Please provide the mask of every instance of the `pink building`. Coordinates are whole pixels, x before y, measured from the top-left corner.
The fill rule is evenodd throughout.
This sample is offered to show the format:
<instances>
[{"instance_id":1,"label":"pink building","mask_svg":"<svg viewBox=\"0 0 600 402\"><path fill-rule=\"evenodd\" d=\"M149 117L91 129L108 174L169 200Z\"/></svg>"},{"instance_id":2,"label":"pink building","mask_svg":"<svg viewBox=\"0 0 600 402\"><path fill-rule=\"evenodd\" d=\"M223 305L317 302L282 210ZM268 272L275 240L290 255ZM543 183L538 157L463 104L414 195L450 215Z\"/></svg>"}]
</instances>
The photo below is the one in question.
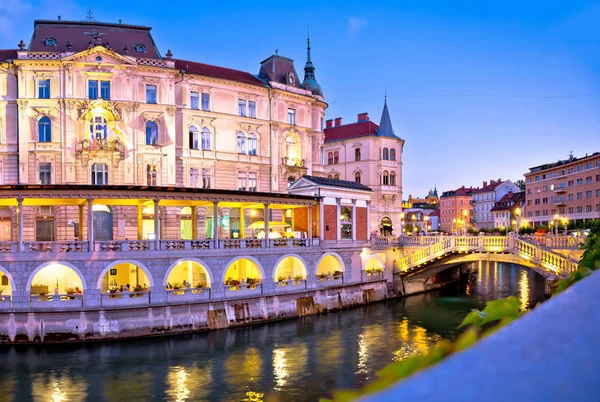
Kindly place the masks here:
<instances>
[{"instance_id":1,"label":"pink building","mask_svg":"<svg viewBox=\"0 0 600 402\"><path fill-rule=\"evenodd\" d=\"M335 118L335 125L331 119L326 122L324 151L325 161L325 170L328 178L337 178L364 184L373 190L370 205L370 231L385 234L401 234L402 192L402 155L404 140L396 136L393 129L386 102L385 101L380 124L376 124L370 120L367 113L358 114L357 122L342 125L342 118Z\"/></svg>"},{"instance_id":2,"label":"pink building","mask_svg":"<svg viewBox=\"0 0 600 402\"><path fill-rule=\"evenodd\" d=\"M440 211L440 215L439 224L440 230L450 233L454 233L467 230L472 226L470 220L472 215L471 204L473 191L478 190L471 187L467 188L463 186L455 190L443 192L439 200L438 207Z\"/></svg>"}]
</instances>

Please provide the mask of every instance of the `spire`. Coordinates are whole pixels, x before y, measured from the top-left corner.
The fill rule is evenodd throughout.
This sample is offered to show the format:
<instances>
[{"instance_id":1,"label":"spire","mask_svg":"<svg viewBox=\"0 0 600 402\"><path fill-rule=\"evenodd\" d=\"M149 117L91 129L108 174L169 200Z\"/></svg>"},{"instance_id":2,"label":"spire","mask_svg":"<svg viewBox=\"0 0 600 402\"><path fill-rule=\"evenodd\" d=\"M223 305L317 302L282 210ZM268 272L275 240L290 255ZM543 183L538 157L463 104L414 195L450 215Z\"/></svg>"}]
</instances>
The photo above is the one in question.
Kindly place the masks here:
<instances>
[{"instance_id":1,"label":"spire","mask_svg":"<svg viewBox=\"0 0 600 402\"><path fill-rule=\"evenodd\" d=\"M323 96L322 90L315 77L315 68L312 62L311 57L310 38L308 34L308 27L307 29L307 60L304 69L305 73L304 78L302 85L304 88L309 90L315 95Z\"/></svg>"},{"instance_id":2,"label":"spire","mask_svg":"<svg viewBox=\"0 0 600 402\"><path fill-rule=\"evenodd\" d=\"M387 93L384 98L384 106L380 123L378 131L378 135L383 136L393 137L395 136L392 125L387 105Z\"/></svg>"}]
</instances>

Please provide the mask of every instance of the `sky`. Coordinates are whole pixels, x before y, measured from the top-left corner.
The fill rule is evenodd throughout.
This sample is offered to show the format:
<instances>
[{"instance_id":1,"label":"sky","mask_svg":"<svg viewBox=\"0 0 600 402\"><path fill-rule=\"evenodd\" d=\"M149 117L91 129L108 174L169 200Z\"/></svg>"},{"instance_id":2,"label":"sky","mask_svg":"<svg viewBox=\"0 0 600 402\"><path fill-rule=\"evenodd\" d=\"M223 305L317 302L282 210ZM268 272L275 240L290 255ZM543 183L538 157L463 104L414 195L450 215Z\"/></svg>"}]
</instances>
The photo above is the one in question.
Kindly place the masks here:
<instances>
[{"instance_id":1,"label":"sky","mask_svg":"<svg viewBox=\"0 0 600 402\"><path fill-rule=\"evenodd\" d=\"M297 71L302 75L306 54L307 28L310 33L313 63L327 103L326 119L341 117L343 123L355 122L358 113L368 112L371 119L379 124L385 94L396 135L405 140L403 155L403 195L423 196L435 185L440 192L463 186L480 186L491 179L521 180L530 167L567 158L571 151L577 158L600 150L600 2L575 0L517 1L432 0L259 2L215 1L176 2L170 7L159 1L91 1L92 14L99 21L151 26L154 39L163 55L170 48L175 57L257 73L261 61L278 50L280 54L294 59ZM34 19L83 20L88 10L88 1L62 0L0 0L0 48L15 48L20 39L30 41Z\"/></svg>"}]
</instances>

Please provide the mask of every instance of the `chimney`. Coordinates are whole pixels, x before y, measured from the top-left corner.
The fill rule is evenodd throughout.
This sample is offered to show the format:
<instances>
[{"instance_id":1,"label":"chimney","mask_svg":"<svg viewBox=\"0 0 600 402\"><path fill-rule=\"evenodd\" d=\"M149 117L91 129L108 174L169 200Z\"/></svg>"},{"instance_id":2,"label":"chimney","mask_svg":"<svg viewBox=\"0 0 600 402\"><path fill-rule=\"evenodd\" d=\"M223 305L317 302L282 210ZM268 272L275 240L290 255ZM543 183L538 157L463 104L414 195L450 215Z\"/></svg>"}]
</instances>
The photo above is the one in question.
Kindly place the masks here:
<instances>
[{"instance_id":1,"label":"chimney","mask_svg":"<svg viewBox=\"0 0 600 402\"><path fill-rule=\"evenodd\" d=\"M333 125L333 121L332 119L328 119L326 122L326 128L331 128Z\"/></svg>"},{"instance_id":2,"label":"chimney","mask_svg":"<svg viewBox=\"0 0 600 402\"><path fill-rule=\"evenodd\" d=\"M342 125L342 118L340 117L336 118L335 119L335 127L337 127Z\"/></svg>"},{"instance_id":3,"label":"chimney","mask_svg":"<svg viewBox=\"0 0 600 402\"><path fill-rule=\"evenodd\" d=\"M487 185L487 181L483 181L483 187L486 187Z\"/></svg>"},{"instance_id":4,"label":"chimney","mask_svg":"<svg viewBox=\"0 0 600 402\"><path fill-rule=\"evenodd\" d=\"M358 116L358 122L365 122L369 120L367 111L364 113L359 113Z\"/></svg>"}]
</instances>

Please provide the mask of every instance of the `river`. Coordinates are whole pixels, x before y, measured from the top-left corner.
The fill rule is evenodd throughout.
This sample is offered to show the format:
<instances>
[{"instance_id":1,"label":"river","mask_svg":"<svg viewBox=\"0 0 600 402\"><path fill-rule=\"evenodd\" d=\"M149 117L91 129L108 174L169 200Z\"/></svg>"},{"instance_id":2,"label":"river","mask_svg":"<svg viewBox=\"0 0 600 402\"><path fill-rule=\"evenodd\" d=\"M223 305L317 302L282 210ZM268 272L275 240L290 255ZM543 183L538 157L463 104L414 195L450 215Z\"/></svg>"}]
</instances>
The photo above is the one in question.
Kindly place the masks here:
<instances>
[{"instance_id":1,"label":"river","mask_svg":"<svg viewBox=\"0 0 600 402\"><path fill-rule=\"evenodd\" d=\"M544 279L534 272L513 264L483 263L473 265L477 276L472 281L445 288L437 292L413 296L403 300L393 300L345 311L242 328L160 338L91 344L4 347L0 353L0 401L95 401L229 401L252 400L281 401L314 401L323 396L330 396L332 390L360 386L375 375L376 371L389 362L427 351L442 339L455 339L459 333L457 327L471 308L483 308L485 301L514 295L520 299L522 309L528 309L544 299Z\"/></svg>"}]
</instances>

